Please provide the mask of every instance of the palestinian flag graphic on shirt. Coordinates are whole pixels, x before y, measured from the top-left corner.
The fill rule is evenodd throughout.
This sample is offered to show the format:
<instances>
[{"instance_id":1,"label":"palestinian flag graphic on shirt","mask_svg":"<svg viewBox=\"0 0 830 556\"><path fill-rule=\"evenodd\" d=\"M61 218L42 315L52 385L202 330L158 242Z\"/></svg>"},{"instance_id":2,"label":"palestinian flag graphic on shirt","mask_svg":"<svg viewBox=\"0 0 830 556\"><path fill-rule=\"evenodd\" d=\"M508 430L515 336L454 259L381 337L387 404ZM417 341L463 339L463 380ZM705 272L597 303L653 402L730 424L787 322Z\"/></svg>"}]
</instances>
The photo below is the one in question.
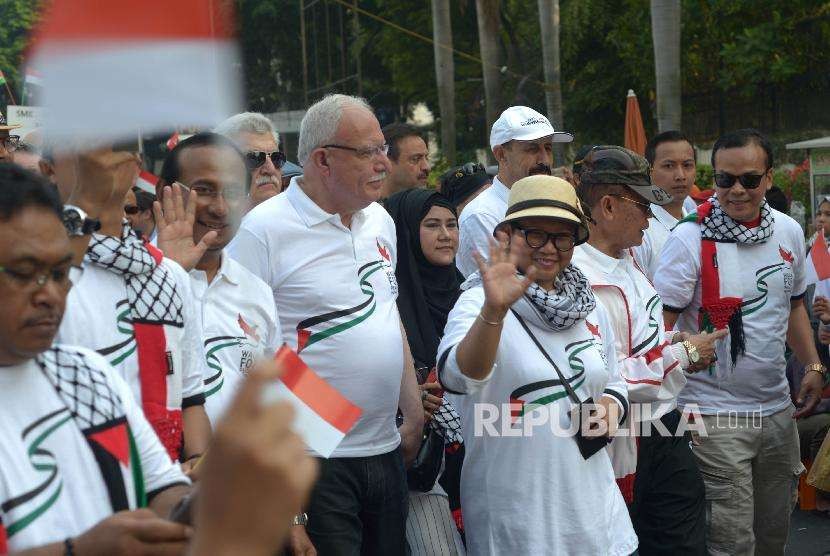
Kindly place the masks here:
<instances>
[{"instance_id":1,"label":"palestinian flag graphic on shirt","mask_svg":"<svg viewBox=\"0 0 830 556\"><path fill-rule=\"evenodd\" d=\"M785 280L785 286L791 291L793 278L792 267L794 257L792 253L779 245L779 254L782 260L771 265L764 266L756 270L755 275L756 280L755 284L758 295L749 299L745 299L742 303L741 312L743 316L750 315L764 307L767 301L769 289L768 279L775 274L782 272Z\"/></svg>"},{"instance_id":2,"label":"palestinian flag graphic on shirt","mask_svg":"<svg viewBox=\"0 0 830 556\"><path fill-rule=\"evenodd\" d=\"M243 332L243 336L221 335L208 338L204 341L204 345L208 368L213 372L204 382L206 399L220 390L224 384L224 373L218 353L226 349L238 346L243 349L240 361L239 372L245 374L254 361L255 353L260 348L261 338L255 325L249 325L241 314L237 314L237 323Z\"/></svg>"},{"instance_id":3,"label":"palestinian flag graphic on shirt","mask_svg":"<svg viewBox=\"0 0 830 556\"><path fill-rule=\"evenodd\" d=\"M657 347L659 340L659 322L656 312L659 306L660 299L659 295L655 294L650 298L646 304L646 311L648 315L647 336L638 344L631 349L631 354L638 354L645 353Z\"/></svg>"},{"instance_id":4,"label":"palestinian flag graphic on shirt","mask_svg":"<svg viewBox=\"0 0 830 556\"><path fill-rule=\"evenodd\" d=\"M530 383L519 387L510 394L511 422L514 424L527 413L538 407L553 403L560 399L568 397L568 393L561 380L557 378ZM572 376L566 379L578 396L585 379L585 370L584 363L580 355L586 350L596 346L603 355L600 335L598 325L591 323L586 320L585 324L592 337L571 343L565 346L567 360ZM556 376L555 370L551 369L551 373Z\"/></svg>"},{"instance_id":5,"label":"palestinian flag graphic on shirt","mask_svg":"<svg viewBox=\"0 0 830 556\"><path fill-rule=\"evenodd\" d=\"M140 459L134 439L117 393L112 390L103 371L89 365L82 353L64 348L54 347L39 356L36 360L42 371L58 393L65 406L36 420L21 431L21 438L26 446L31 466L41 477L41 482L33 488L0 502L5 521L0 527L0 549L7 539L22 531L50 509L61 496L64 484L60 469L60 463L48 446L50 437L65 426L79 427L98 465L98 469L107 489L113 512L146 506L146 495Z\"/></svg>"},{"instance_id":6,"label":"palestinian flag graphic on shirt","mask_svg":"<svg viewBox=\"0 0 830 556\"><path fill-rule=\"evenodd\" d=\"M351 307L329 312L300 321L296 327L298 335L297 349L298 353L317 342L354 327L369 318L373 313L376 307L375 289L368 279L379 270L385 272L393 293L397 291L391 260L387 247L381 244L378 238L377 245L380 259L366 263L357 270L357 277L360 289L364 297L359 303Z\"/></svg>"}]
</instances>

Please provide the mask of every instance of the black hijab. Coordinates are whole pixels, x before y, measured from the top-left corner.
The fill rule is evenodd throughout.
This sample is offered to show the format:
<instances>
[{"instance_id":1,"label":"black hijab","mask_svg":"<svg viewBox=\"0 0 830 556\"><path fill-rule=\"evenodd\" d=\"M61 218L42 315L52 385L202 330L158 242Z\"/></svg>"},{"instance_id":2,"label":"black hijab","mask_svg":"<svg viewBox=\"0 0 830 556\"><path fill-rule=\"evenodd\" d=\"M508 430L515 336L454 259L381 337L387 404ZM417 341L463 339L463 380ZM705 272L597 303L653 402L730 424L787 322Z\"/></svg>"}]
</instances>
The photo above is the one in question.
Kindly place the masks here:
<instances>
[{"instance_id":1,"label":"black hijab","mask_svg":"<svg viewBox=\"0 0 830 556\"><path fill-rule=\"evenodd\" d=\"M454 264L446 266L436 266L427 261L422 250L420 240L420 223L433 206L445 207L457 216L455 207L445 197L433 190L419 189L410 189L396 193L387 199L385 205L396 224L398 258L396 272L399 289L397 304L408 338L410 347L417 366L432 367L435 363L437 349L446 323L448 314L460 294L461 277Z\"/></svg>"}]
</instances>

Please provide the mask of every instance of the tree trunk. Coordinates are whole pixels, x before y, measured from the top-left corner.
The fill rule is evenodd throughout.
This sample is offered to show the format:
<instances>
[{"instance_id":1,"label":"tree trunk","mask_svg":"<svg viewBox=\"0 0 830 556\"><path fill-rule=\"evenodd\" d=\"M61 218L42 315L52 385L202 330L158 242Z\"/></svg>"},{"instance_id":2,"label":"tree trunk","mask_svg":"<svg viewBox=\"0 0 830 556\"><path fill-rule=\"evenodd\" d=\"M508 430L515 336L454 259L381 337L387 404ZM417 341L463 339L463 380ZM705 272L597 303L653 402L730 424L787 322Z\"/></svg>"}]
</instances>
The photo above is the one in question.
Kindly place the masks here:
<instances>
[{"instance_id":1,"label":"tree trunk","mask_svg":"<svg viewBox=\"0 0 830 556\"><path fill-rule=\"evenodd\" d=\"M549 119L556 130L564 130L561 82L559 29L560 19L559 0L538 0L545 84L546 108ZM564 164L564 143L554 143L554 165Z\"/></svg>"},{"instance_id":2,"label":"tree trunk","mask_svg":"<svg viewBox=\"0 0 830 556\"><path fill-rule=\"evenodd\" d=\"M668 130L680 130L681 122L680 32L681 10L680 0L651 0L650 7L655 64L658 128L660 132Z\"/></svg>"},{"instance_id":3,"label":"tree trunk","mask_svg":"<svg viewBox=\"0 0 830 556\"><path fill-rule=\"evenodd\" d=\"M489 145L489 137L492 126L501 113L500 86L500 80L501 57L499 36L500 32L500 16L499 12L500 0L476 0L477 19L481 59L484 82L487 126L485 134L485 144ZM488 149L488 160L494 162L492 152Z\"/></svg>"},{"instance_id":4,"label":"tree trunk","mask_svg":"<svg viewBox=\"0 0 830 556\"><path fill-rule=\"evenodd\" d=\"M444 157L451 165L455 165L456 149L454 69L454 62L452 48L452 34L450 10L450 0L432 0L433 31L435 67L441 124L441 147Z\"/></svg>"}]
</instances>

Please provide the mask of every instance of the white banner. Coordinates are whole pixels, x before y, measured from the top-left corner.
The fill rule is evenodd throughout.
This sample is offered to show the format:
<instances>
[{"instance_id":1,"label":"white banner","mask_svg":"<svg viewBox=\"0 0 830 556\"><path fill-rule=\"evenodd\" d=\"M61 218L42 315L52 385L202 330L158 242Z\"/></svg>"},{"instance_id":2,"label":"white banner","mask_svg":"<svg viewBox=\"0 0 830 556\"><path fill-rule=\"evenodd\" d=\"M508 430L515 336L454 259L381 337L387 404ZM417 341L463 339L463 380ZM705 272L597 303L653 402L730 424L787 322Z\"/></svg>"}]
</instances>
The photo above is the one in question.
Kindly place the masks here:
<instances>
[{"instance_id":1,"label":"white banner","mask_svg":"<svg viewBox=\"0 0 830 556\"><path fill-rule=\"evenodd\" d=\"M23 127L12 131L12 133L24 138L27 134L43 125L43 120L45 113L43 107L35 106L21 106L9 105L7 108L7 121L9 125L22 124Z\"/></svg>"}]
</instances>

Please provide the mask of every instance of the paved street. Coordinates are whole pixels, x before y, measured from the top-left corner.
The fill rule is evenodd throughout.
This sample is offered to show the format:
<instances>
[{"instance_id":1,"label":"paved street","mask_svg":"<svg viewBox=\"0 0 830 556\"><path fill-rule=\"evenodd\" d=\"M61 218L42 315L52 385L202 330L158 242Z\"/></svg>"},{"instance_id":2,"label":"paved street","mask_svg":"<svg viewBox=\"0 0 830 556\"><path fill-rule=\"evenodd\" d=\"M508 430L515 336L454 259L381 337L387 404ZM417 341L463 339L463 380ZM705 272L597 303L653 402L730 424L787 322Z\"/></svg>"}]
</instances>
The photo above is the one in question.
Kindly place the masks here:
<instances>
[{"instance_id":1,"label":"paved street","mask_svg":"<svg viewBox=\"0 0 830 556\"><path fill-rule=\"evenodd\" d=\"M830 555L830 517L824 517L814 512L805 512L797 510L793 513L788 548L786 552L786 556L821 556Z\"/></svg>"}]
</instances>

